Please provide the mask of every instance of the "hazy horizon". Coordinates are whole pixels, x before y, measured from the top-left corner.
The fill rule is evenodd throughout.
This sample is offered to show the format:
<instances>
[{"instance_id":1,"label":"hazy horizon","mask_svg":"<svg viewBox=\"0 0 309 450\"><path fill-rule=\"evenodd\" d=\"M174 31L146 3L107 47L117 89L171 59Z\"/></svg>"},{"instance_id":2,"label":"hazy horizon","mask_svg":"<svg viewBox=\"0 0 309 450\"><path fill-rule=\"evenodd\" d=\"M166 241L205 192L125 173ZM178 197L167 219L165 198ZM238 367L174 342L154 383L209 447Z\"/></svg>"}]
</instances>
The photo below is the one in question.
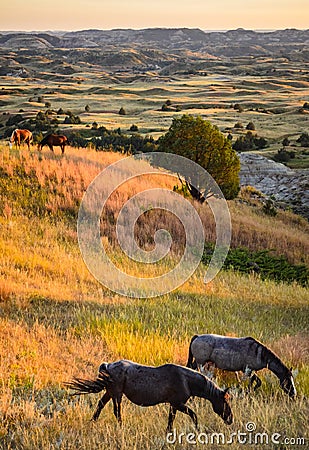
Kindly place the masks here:
<instances>
[{"instance_id":1,"label":"hazy horizon","mask_svg":"<svg viewBox=\"0 0 309 450\"><path fill-rule=\"evenodd\" d=\"M190 30L199 29L205 33L224 32L242 30L248 31L261 32L271 32L289 30L305 31L309 30L309 27L305 28L300 28L290 27L284 28L262 29L245 28L243 27L220 29L204 29L197 27L186 27L182 26L176 27L161 26L163 27L155 26L150 27L130 27L96 28L91 28L69 29L35 29L31 30L19 29L0 29L0 32L5 33L44 33L65 33L70 32L93 31L113 31L130 30L141 31L147 29L192 29Z\"/></svg>"},{"instance_id":2,"label":"hazy horizon","mask_svg":"<svg viewBox=\"0 0 309 450\"><path fill-rule=\"evenodd\" d=\"M175 28L197 28L207 31L225 31L233 29L242 28L253 30L274 30L290 28L307 29L309 22L309 11L308 0L273 0L270 4L269 0L209 0L206 4L205 0L193 0L189 3L182 0L157 0L149 3L142 0L132 0L128 4L127 0L116 0L112 2L105 0L69 0L65 2L61 0L45 1L43 6L39 0L12 0L1 5L0 29L4 31L76 31L90 29L108 30L115 29Z\"/></svg>"}]
</instances>

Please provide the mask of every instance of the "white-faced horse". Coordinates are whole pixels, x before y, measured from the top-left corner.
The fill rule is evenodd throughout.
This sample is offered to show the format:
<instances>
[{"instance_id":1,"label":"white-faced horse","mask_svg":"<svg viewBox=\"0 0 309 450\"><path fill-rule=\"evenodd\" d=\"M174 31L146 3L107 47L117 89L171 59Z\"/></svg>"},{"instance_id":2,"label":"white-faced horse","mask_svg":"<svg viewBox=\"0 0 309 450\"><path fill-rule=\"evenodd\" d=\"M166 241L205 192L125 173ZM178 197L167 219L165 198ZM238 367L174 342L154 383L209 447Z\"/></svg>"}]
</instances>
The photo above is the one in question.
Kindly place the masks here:
<instances>
[{"instance_id":1,"label":"white-faced horse","mask_svg":"<svg viewBox=\"0 0 309 450\"><path fill-rule=\"evenodd\" d=\"M12 134L9 143L11 149L13 145L15 142L16 147L20 148L20 145L23 143L27 144L29 150L30 152L30 144L33 139L32 132L26 129L15 129Z\"/></svg>"}]
</instances>

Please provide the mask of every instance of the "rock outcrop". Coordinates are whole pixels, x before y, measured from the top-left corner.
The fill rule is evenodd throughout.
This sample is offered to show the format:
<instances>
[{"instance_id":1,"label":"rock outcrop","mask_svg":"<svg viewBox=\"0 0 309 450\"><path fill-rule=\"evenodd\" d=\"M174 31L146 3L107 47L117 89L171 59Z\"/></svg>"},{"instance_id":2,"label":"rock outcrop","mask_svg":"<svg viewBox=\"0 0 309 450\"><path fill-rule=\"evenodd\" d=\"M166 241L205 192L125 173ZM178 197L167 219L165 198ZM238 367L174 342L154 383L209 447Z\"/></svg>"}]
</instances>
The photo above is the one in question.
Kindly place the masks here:
<instances>
[{"instance_id":1,"label":"rock outcrop","mask_svg":"<svg viewBox=\"0 0 309 450\"><path fill-rule=\"evenodd\" d=\"M293 170L281 164L268 159L260 155L251 153L241 153L240 156L241 165L240 178L242 186L250 185L261 191L265 195L274 199L284 205L291 207L293 211L309 219L309 169L303 169Z\"/></svg>"}]
</instances>

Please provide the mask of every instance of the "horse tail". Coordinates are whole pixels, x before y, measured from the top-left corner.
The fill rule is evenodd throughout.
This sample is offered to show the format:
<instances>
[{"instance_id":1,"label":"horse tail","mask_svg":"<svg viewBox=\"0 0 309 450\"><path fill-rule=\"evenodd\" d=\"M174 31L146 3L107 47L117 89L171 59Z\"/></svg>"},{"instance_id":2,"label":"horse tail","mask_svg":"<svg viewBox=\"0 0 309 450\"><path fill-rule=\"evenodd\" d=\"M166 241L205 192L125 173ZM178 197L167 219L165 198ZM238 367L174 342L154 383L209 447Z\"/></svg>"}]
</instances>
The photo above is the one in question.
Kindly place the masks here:
<instances>
[{"instance_id":1,"label":"horse tail","mask_svg":"<svg viewBox=\"0 0 309 450\"><path fill-rule=\"evenodd\" d=\"M79 378L75 378L70 382L65 382L64 385L69 388L75 391L72 395L78 395L94 393L98 393L105 389L113 383L111 376L107 372L102 370L96 380L83 379Z\"/></svg>"},{"instance_id":2,"label":"horse tail","mask_svg":"<svg viewBox=\"0 0 309 450\"><path fill-rule=\"evenodd\" d=\"M192 349L191 347L193 342L198 336L199 335L194 335L191 340L190 342L189 349L188 360L186 366L193 369L197 369L197 366L196 361L193 361L194 357L193 356Z\"/></svg>"}]
</instances>

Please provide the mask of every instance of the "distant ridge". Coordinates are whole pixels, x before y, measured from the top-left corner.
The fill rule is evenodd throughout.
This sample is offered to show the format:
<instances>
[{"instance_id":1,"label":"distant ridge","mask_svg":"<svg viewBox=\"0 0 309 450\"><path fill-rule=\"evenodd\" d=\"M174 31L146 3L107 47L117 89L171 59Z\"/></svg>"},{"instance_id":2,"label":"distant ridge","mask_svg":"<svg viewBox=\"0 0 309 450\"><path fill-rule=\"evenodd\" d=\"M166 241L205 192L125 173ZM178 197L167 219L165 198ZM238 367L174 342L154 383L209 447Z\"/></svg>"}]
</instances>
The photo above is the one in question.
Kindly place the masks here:
<instances>
[{"instance_id":1,"label":"distant ridge","mask_svg":"<svg viewBox=\"0 0 309 450\"><path fill-rule=\"evenodd\" d=\"M55 48L84 48L103 47L107 45L124 46L135 48L147 47L161 50L166 49L170 50L183 48L192 51L203 51L215 56L229 56L236 51L235 55L242 54L247 56L262 54L277 55L285 53L309 51L309 30L290 29L271 31L256 31L239 28L234 30L220 31L204 31L198 28L161 28L127 29L122 28L109 30L91 29L65 32L0 32L0 46L9 48L34 47L42 48L51 46Z\"/></svg>"},{"instance_id":2,"label":"distant ridge","mask_svg":"<svg viewBox=\"0 0 309 450\"><path fill-rule=\"evenodd\" d=\"M147 77L156 75L167 76L178 74L200 73L204 76L215 64L218 71L218 61L222 71L231 70L235 73L256 74L263 70L267 75L273 68L263 69L261 64L257 70L251 67L252 58L270 59L301 64L301 69L307 64L309 56L309 30L290 29L271 31L257 31L240 28L226 31L204 31L198 28L176 28L114 29L110 30L90 29L86 30L55 32L0 32L0 76L35 77L60 81L73 74L83 72L85 64L103 72L127 71ZM240 57L242 64L238 64Z\"/></svg>"}]
</instances>

